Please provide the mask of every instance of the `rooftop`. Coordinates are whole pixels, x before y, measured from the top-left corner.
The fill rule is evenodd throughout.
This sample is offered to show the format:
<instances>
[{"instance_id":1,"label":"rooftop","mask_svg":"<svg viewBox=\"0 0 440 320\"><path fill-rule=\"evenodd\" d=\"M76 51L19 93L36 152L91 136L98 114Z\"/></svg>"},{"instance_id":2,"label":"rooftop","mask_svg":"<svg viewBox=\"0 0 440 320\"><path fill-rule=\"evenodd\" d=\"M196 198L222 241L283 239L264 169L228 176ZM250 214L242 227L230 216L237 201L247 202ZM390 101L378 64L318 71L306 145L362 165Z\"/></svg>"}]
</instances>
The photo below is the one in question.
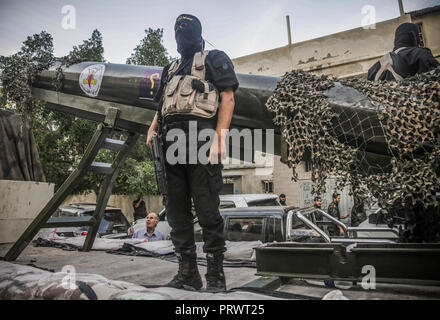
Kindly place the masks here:
<instances>
[{"instance_id":1,"label":"rooftop","mask_svg":"<svg viewBox=\"0 0 440 320\"><path fill-rule=\"evenodd\" d=\"M407 13L409 14L413 17L419 17L434 13L440 12L440 5L438 6L430 7L414 11Z\"/></svg>"}]
</instances>

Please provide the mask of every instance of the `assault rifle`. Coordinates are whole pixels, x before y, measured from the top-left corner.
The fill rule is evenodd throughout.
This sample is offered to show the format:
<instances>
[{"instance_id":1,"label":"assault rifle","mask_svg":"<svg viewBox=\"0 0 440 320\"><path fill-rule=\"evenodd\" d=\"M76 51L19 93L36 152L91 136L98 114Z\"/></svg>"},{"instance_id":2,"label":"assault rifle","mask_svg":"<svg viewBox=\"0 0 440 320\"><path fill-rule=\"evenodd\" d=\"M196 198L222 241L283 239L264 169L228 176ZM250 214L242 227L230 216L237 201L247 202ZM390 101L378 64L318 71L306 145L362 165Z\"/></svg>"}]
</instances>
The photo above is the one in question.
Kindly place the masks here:
<instances>
[{"instance_id":1,"label":"assault rifle","mask_svg":"<svg viewBox=\"0 0 440 320\"><path fill-rule=\"evenodd\" d=\"M167 182L165 166L165 160L162 147L159 136L157 134L153 134L151 142L152 144L152 151L154 160L156 179L158 187L159 193L163 195L163 202L166 207L167 199Z\"/></svg>"}]
</instances>

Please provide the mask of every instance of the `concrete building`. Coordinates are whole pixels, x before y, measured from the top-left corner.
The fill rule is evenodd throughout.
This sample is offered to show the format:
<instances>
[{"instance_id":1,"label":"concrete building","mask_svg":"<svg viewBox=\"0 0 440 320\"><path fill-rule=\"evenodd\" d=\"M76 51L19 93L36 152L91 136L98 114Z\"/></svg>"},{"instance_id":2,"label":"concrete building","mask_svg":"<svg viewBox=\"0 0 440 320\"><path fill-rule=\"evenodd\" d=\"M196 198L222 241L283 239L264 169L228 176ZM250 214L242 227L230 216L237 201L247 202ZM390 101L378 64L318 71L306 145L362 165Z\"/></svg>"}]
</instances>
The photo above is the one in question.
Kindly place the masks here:
<instances>
[{"instance_id":1,"label":"concrete building","mask_svg":"<svg viewBox=\"0 0 440 320\"><path fill-rule=\"evenodd\" d=\"M223 188L221 192L223 194L243 194L274 193L273 184L273 176L274 160L275 156L272 154L257 152L255 154L253 163L241 161L235 164L233 159L226 159L223 172Z\"/></svg>"},{"instance_id":2,"label":"concrete building","mask_svg":"<svg viewBox=\"0 0 440 320\"><path fill-rule=\"evenodd\" d=\"M409 13L403 16L365 27L358 28L282 47L237 58L233 60L236 72L241 73L275 76L281 76L285 73L295 69L300 69L317 74L330 74L336 77L365 76L369 68L385 54L393 49L395 29L404 22L412 22L419 25L422 38L425 46L431 49L435 57L440 57L440 7L438 6Z\"/></svg>"},{"instance_id":3,"label":"concrete building","mask_svg":"<svg viewBox=\"0 0 440 320\"><path fill-rule=\"evenodd\" d=\"M395 29L404 22L412 22L418 25L425 46L430 48L437 60L440 56L440 6L437 6L405 14L400 17L368 26L354 29L258 53L233 59L236 72L249 74L273 76L280 76L294 69L301 69L319 75L324 74L342 78L356 76L365 77L369 68L385 54L393 49ZM292 173L290 169L280 161L280 157L276 156L272 159L274 164L271 169L266 167L266 173L264 177L252 176L252 169L249 164L241 168L237 167L233 169L225 168L224 174L226 184L231 183L241 187L234 187L234 191L239 188L241 192L246 193L257 192L259 187L260 192L266 192L265 186L270 186L270 190L277 194L286 193L288 204L303 207L312 205L313 201L311 193L311 175L308 171L304 162L297 169L299 181L295 183L291 181ZM348 195L349 191L347 187L342 193L341 214L351 211L352 201ZM326 208L331 199L331 195L335 189L334 180L327 181L327 192L323 197L323 207ZM239 181L238 176L242 177L241 184L234 182ZM229 173L234 175L228 178Z\"/></svg>"}]
</instances>

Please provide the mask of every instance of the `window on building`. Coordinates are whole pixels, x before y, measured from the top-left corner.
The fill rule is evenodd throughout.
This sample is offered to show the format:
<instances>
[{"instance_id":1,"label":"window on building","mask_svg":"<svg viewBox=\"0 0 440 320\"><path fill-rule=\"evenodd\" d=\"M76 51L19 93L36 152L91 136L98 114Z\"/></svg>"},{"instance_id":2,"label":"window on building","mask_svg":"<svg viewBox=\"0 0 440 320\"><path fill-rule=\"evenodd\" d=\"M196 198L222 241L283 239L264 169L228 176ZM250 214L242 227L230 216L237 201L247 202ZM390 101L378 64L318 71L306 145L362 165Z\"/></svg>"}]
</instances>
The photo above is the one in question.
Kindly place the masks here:
<instances>
[{"instance_id":1,"label":"window on building","mask_svg":"<svg viewBox=\"0 0 440 320\"><path fill-rule=\"evenodd\" d=\"M220 192L221 195L226 195L235 193L234 192L234 184L232 183L224 183Z\"/></svg>"},{"instance_id":2,"label":"window on building","mask_svg":"<svg viewBox=\"0 0 440 320\"><path fill-rule=\"evenodd\" d=\"M264 187L264 193L273 193L273 181L263 181Z\"/></svg>"},{"instance_id":3,"label":"window on building","mask_svg":"<svg viewBox=\"0 0 440 320\"><path fill-rule=\"evenodd\" d=\"M419 35L421 39L421 46L424 47L425 47L425 43L423 33L423 24L421 23L416 23L417 26L419 30Z\"/></svg>"}]
</instances>

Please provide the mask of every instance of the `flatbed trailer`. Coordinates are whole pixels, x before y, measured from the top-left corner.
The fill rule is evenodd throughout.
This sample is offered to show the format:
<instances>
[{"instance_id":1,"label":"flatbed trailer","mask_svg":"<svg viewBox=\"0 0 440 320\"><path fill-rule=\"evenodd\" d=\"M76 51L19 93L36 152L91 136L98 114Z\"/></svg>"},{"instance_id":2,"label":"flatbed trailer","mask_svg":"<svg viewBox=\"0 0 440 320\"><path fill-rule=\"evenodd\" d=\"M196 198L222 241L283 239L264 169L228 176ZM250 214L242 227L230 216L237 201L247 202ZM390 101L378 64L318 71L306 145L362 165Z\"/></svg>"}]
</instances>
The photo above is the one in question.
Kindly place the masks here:
<instances>
[{"instance_id":1,"label":"flatbed trailer","mask_svg":"<svg viewBox=\"0 0 440 320\"><path fill-rule=\"evenodd\" d=\"M257 275L284 278L301 278L325 280L339 280L357 282L362 282L365 276L374 277L376 282L408 284L440 285L440 244L404 243L398 243L398 230L390 228L351 228L320 209L309 208L307 209L293 209L288 211L286 221L287 242L277 243L269 243L256 249L256 257ZM317 235L313 243L305 243L293 242L293 230L292 225L295 219L300 221ZM344 230L344 237L329 237L318 225L336 224ZM365 231L395 234L396 239L372 238L358 238L356 233ZM316 221L315 213L321 214L327 221ZM316 243L318 239L322 243Z\"/></svg>"},{"instance_id":2,"label":"flatbed trailer","mask_svg":"<svg viewBox=\"0 0 440 320\"><path fill-rule=\"evenodd\" d=\"M161 286L168 282L177 269L177 264L163 259L148 257L116 255L94 250L88 252L76 251L67 251L53 247L40 247L28 246L13 264L31 268L35 271L47 271L53 274L60 272L67 267L73 267L78 276L77 280L85 280L93 273L113 281L123 281L147 288L152 292L157 292L156 299L165 293L169 294L167 299L180 300L187 300L202 299L206 296L200 293L175 289L171 291ZM223 299L234 300L239 303L239 299L258 300L280 299L297 300L321 300L335 290L340 290L345 297L351 300L368 300L372 299L391 300L397 300L440 299L440 286L435 286L400 284L377 283L375 290L365 290L360 283L354 285L350 282L335 282L335 287L329 287L321 281L304 278L293 278L258 275L258 269L246 267L235 268L225 267L225 271L228 293L209 296L209 299L216 300ZM4 256L10 245L0 245L0 256ZM203 275L206 271L206 266L199 266L199 270ZM7 286L0 285L0 297ZM150 300L155 297L150 295ZM0 279L0 284L4 284Z\"/></svg>"}]
</instances>

